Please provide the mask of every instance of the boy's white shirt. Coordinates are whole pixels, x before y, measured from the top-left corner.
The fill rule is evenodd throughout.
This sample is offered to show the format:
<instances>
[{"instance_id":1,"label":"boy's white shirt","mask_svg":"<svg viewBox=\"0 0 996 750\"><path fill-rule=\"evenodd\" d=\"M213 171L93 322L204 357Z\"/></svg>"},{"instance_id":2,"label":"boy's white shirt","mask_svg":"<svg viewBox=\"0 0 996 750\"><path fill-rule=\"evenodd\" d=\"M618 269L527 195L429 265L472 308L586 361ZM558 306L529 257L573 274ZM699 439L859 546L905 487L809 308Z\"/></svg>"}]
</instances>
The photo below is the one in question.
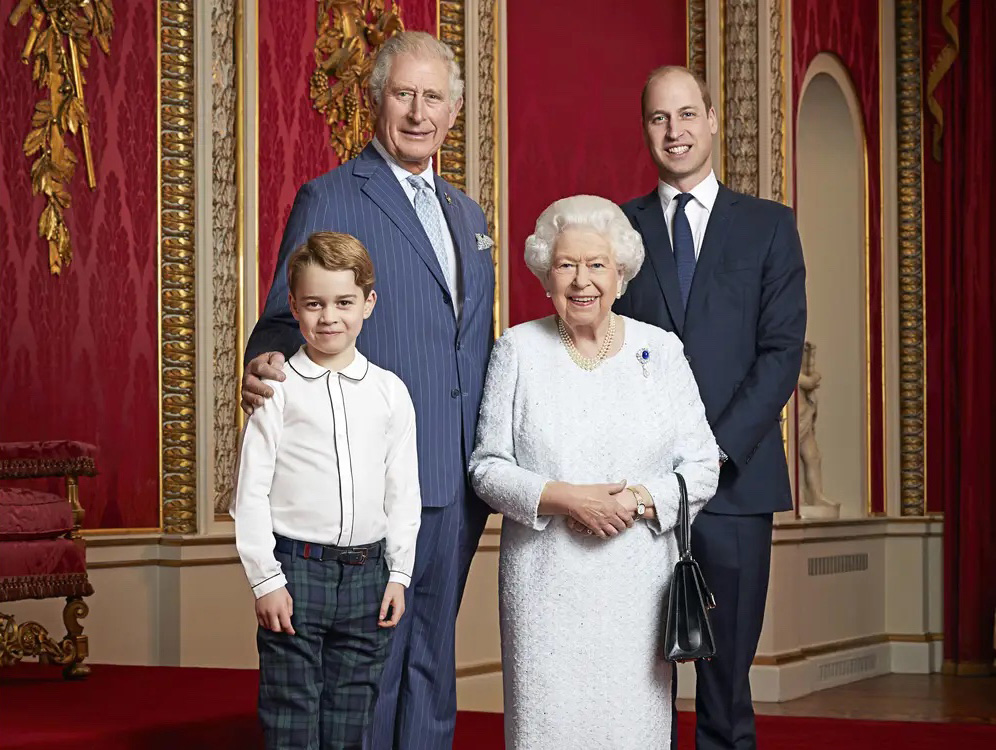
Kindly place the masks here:
<instances>
[{"instance_id":1,"label":"boy's white shirt","mask_svg":"<svg viewBox=\"0 0 996 750\"><path fill-rule=\"evenodd\" d=\"M242 437L234 499L230 513L235 520L237 548L256 599L287 584L274 553L274 533L297 540L341 547L369 544L386 538L386 560L390 570L389 581L410 585L421 512L414 405L404 383L393 373L370 363L358 350L353 361L337 373L312 362L303 347L284 364L285 382L266 381L275 394L249 416Z\"/></svg>"}]
</instances>

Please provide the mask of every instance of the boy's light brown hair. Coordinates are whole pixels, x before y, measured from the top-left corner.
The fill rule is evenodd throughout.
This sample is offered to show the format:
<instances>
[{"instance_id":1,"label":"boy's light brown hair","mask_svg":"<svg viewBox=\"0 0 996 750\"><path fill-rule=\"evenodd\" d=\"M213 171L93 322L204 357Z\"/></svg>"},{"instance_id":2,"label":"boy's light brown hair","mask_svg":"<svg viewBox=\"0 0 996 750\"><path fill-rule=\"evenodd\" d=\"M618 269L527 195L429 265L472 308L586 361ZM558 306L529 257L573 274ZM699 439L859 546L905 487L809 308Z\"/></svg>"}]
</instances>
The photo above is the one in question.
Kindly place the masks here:
<instances>
[{"instance_id":1,"label":"boy's light brown hair","mask_svg":"<svg viewBox=\"0 0 996 750\"><path fill-rule=\"evenodd\" d=\"M295 294L297 281L306 268L313 265L332 271L353 271L356 283L363 291L364 299L368 296L373 288L375 279L373 263L364 245L355 237L349 234L327 231L312 233L306 242L293 252L287 262L288 287L291 294Z\"/></svg>"}]
</instances>

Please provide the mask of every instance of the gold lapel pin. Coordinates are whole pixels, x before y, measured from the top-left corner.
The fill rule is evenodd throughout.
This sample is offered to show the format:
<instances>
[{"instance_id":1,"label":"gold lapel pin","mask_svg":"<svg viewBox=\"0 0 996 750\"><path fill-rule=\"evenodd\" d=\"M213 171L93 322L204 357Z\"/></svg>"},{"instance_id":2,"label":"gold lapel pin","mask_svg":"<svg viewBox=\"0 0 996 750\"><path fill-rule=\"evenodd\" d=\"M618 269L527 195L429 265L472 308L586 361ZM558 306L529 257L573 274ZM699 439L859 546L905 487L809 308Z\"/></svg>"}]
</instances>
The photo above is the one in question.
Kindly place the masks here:
<instances>
[{"instance_id":1,"label":"gold lapel pin","mask_svg":"<svg viewBox=\"0 0 996 750\"><path fill-rule=\"evenodd\" d=\"M443 194L445 195L445 199L448 204L452 204L452 200L449 194L447 193L448 194Z\"/></svg>"}]
</instances>

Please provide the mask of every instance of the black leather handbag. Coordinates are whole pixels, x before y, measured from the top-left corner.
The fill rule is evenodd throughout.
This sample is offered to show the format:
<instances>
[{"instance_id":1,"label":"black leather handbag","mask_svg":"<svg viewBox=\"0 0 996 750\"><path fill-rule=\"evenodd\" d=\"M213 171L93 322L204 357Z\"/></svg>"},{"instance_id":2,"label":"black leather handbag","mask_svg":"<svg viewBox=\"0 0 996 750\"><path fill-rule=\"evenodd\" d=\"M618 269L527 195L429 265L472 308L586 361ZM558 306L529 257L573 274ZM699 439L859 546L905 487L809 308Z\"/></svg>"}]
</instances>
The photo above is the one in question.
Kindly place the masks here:
<instances>
[{"instance_id":1,"label":"black leather handbag","mask_svg":"<svg viewBox=\"0 0 996 750\"><path fill-rule=\"evenodd\" d=\"M711 658L715 653L715 643L708 613L716 604L699 566L692 556L690 548L691 532L689 507L686 484L681 474L676 474L679 487L679 507L676 534L678 545L679 559L675 565L668 594L663 641L665 659L674 662L680 662Z\"/></svg>"}]
</instances>

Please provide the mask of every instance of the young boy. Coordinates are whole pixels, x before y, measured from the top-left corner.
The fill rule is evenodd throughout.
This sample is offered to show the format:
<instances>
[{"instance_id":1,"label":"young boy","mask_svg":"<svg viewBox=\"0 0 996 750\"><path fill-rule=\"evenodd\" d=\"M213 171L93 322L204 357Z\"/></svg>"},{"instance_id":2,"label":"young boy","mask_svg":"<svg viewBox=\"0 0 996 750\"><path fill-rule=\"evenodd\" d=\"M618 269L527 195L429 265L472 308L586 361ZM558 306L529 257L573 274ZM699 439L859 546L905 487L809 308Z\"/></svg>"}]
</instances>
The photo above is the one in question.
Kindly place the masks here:
<instances>
[{"instance_id":1,"label":"young boy","mask_svg":"<svg viewBox=\"0 0 996 750\"><path fill-rule=\"evenodd\" d=\"M421 508L417 463L414 407L406 387L397 376L369 362L355 347L355 341L376 303L373 262L359 240L343 233L317 232L290 256L287 266L290 307L306 343L284 364L285 382L268 381L275 394L249 417L243 437L233 511L237 548L256 599L260 669L259 713L268 748L316 749L360 748L363 731L371 718L391 633L405 611L405 589L411 581Z\"/></svg>"}]
</instances>

